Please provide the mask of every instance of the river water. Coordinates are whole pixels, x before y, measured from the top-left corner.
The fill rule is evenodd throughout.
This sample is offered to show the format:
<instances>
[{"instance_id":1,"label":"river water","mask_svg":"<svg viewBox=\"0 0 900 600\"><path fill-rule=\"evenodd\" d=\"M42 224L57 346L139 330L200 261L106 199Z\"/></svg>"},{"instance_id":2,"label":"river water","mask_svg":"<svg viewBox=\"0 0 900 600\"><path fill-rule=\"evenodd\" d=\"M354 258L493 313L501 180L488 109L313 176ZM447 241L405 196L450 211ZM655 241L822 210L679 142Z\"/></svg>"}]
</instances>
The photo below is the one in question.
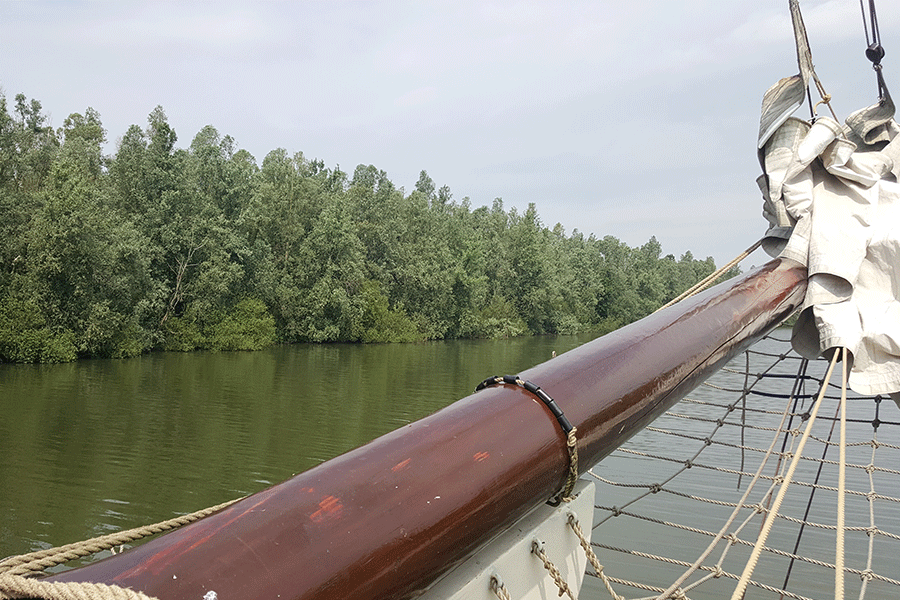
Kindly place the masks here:
<instances>
[{"instance_id":1,"label":"river water","mask_svg":"<svg viewBox=\"0 0 900 600\"><path fill-rule=\"evenodd\" d=\"M491 375L516 373L593 339L591 335L529 337L504 340L465 340L408 344L344 344L280 346L252 353L158 353L125 360L89 360L57 365L0 365L0 557L54 546L159 521L264 489L469 395L477 383Z\"/></svg>"},{"instance_id":2,"label":"river water","mask_svg":"<svg viewBox=\"0 0 900 600\"><path fill-rule=\"evenodd\" d=\"M159 353L126 360L94 360L58 365L0 365L0 557L59 545L170 518L263 489L435 411L472 392L475 385L489 375L517 373L593 339L586 335L377 345L291 345L250 353ZM643 482L662 481L672 470L672 464L616 452L594 471L612 479L637 472ZM666 498L657 509L664 519L697 519L695 526L715 530L728 512ZM666 449L689 459L698 446L649 432L633 437L628 447L652 453ZM611 521L593 533L597 542L659 535L650 526L633 519ZM677 480L684 493L703 495L723 486L723 478L696 468ZM603 549L599 554L611 573L638 579L650 572L627 556L623 561ZM681 433L707 436L711 426L667 415L653 424ZM667 533L649 545L656 552L683 545L702 549L707 542ZM599 487L597 505L622 505L628 496L616 489ZM704 386L691 395L701 400L731 402L734 397ZM851 522L864 526L868 523L868 504L856 502ZM704 455L704 461L740 468L733 455ZM586 582L584 598L606 597L602 586L594 579ZM820 591L829 590L830 582L811 575L804 578ZM890 441L900 444L899 426L884 432ZM892 541L887 560L896 561L900 544ZM721 598L722 589L712 588L711 595L695 594L692 598ZM740 496L734 477L725 484L732 487L730 502ZM891 402L881 418L899 417ZM709 409L680 404L681 413ZM684 569L673 569L662 576L670 581ZM740 387L743 377L731 376L730 386ZM900 495L896 489L881 489L890 496ZM853 564L865 561L859 550ZM897 571L888 563L880 571ZM777 585L784 575L777 566ZM601 508L594 518L607 516ZM796 511L805 503L798 497Z\"/></svg>"}]
</instances>

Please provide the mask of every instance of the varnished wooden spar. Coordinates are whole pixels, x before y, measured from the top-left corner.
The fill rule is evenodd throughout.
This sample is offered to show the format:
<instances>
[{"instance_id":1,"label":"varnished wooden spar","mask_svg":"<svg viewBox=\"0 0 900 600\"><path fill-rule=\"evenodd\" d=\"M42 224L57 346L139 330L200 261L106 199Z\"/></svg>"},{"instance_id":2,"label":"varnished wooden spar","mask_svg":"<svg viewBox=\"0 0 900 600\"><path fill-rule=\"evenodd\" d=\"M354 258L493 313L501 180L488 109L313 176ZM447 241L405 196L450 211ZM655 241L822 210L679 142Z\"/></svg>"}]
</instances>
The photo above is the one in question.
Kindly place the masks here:
<instances>
[{"instance_id":1,"label":"varnished wooden spar","mask_svg":"<svg viewBox=\"0 0 900 600\"><path fill-rule=\"evenodd\" d=\"M411 598L509 524L555 494L565 482L568 459L561 427L545 405L520 387L503 385L480 391L428 417L397 430L197 522L119 555L52 577L56 580L114 583L167 600L201 600L214 590L218 599L366 599ZM755 272L724 284L521 373L552 396L578 430L579 466L583 472L671 406L713 372L778 324L801 303L805 289L805 269L793 263L773 261Z\"/></svg>"}]
</instances>

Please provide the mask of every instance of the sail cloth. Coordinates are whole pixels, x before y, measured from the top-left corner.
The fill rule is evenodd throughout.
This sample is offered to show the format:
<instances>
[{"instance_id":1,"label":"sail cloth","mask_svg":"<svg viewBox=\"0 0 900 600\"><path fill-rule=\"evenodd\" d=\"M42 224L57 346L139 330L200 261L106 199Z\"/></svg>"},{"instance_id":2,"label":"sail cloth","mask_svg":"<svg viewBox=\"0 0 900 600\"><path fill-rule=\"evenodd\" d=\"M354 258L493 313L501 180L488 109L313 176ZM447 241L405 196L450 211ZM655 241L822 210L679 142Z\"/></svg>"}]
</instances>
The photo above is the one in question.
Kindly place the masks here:
<instances>
[{"instance_id":1,"label":"sail cloth","mask_svg":"<svg viewBox=\"0 0 900 600\"><path fill-rule=\"evenodd\" d=\"M894 107L887 92L879 103L850 115L845 126L824 115L811 122L788 116L777 128L761 127L759 145L763 175L757 180L764 197L764 214L770 225L762 246L771 255L792 259L806 265L810 274L807 294L792 335L793 348L802 356L813 359L835 347L845 347L853 354L848 386L860 394L890 394L900 400L900 183L900 126L893 119ZM763 123L772 121L764 103Z\"/></svg>"}]
</instances>

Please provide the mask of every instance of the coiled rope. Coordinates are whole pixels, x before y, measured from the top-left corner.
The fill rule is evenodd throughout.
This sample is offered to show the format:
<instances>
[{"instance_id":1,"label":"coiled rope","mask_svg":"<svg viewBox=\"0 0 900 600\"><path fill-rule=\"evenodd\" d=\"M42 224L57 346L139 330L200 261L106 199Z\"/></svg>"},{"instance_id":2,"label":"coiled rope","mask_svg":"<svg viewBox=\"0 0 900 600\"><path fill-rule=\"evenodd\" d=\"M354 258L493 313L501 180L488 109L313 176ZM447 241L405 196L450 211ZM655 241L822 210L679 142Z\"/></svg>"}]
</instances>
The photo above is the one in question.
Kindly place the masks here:
<instances>
[{"instance_id":1,"label":"coiled rope","mask_svg":"<svg viewBox=\"0 0 900 600\"><path fill-rule=\"evenodd\" d=\"M140 592L118 586L101 584L77 582L43 582L24 577L6 574L0 576L0 598L9 599L76 600L158 600Z\"/></svg>"},{"instance_id":2,"label":"coiled rope","mask_svg":"<svg viewBox=\"0 0 900 600\"><path fill-rule=\"evenodd\" d=\"M29 578L52 567L160 533L176 529L216 512L240 500L239 498L165 521L62 546L6 558L0 561L0 600L27 598L35 598L47 600L154 600L150 597L140 592L118 586L79 582L45 582Z\"/></svg>"}]
</instances>

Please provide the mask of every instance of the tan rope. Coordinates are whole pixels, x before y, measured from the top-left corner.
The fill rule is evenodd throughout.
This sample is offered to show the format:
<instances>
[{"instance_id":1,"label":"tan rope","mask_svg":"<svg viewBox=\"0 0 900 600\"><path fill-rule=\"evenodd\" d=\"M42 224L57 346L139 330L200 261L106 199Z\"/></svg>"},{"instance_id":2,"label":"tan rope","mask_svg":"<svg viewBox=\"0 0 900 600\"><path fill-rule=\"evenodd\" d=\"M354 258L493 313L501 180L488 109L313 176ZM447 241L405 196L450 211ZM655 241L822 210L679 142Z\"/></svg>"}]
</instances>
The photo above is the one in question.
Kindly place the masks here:
<instances>
[{"instance_id":1,"label":"tan rope","mask_svg":"<svg viewBox=\"0 0 900 600\"><path fill-rule=\"evenodd\" d=\"M726 264L681 294L658 309L658 311L668 307L703 290L724 273L736 265L758 248L761 246L762 238L750 247Z\"/></svg>"},{"instance_id":2,"label":"tan rope","mask_svg":"<svg viewBox=\"0 0 900 600\"><path fill-rule=\"evenodd\" d=\"M589 541L581 529L577 518L575 514L570 514L567 522L579 540L580 545L585 552L587 559L591 564L595 571L596 576L600 578L613 600L625 600L624 597L616 593L612 587L610 580L604 572L604 568L600 563L598 558L594 552Z\"/></svg>"},{"instance_id":3,"label":"tan rope","mask_svg":"<svg viewBox=\"0 0 900 600\"><path fill-rule=\"evenodd\" d=\"M869 517L867 560L865 572L872 573L872 566L874 554L874 540L876 531L874 507L875 497L874 470L869 470L868 474L869 488L870 492L867 496L868 501ZM872 452L870 462L873 466L875 463L876 453L878 445L876 440L877 434L877 429L873 436ZM870 577L864 576L862 582L859 596L860 600L864 599Z\"/></svg>"},{"instance_id":4,"label":"tan rope","mask_svg":"<svg viewBox=\"0 0 900 600\"><path fill-rule=\"evenodd\" d=\"M577 428L573 427L569 432L567 436L567 449L569 456L569 472L566 483L563 490L559 493L559 499L564 502L569 502L573 499L571 494L579 477L578 468L577 437L576 439Z\"/></svg>"},{"instance_id":5,"label":"tan rope","mask_svg":"<svg viewBox=\"0 0 900 600\"><path fill-rule=\"evenodd\" d=\"M868 478L868 486L862 490L852 489L853 479L847 479L846 495L865 498L868 504L869 516L868 526L845 527L847 547L849 553L852 543L860 544L860 534L867 536L869 551L868 561L855 569L845 562L844 575L845 579L859 577L862 583L858 599L863 600L870 580L873 584L900 587L900 581L878 573L873 570L873 560L875 540L880 537L879 545L884 541L900 540L900 535L894 533L877 526L874 514L876 501L898 502L900 499L892 498L878 493L873 479L880 476L882 468L876 466L876 455L883 450L900 451L900 446L887 444L879 440L873 435L869 441L851 443L846 439L847 454L846 467L850 469L865 470ZM624 480L616 481L606 479L593 472L588 471L594 478L605 485L615 486L621 488L638 488L642 491L633 494L647 497L646 490L650 489L665 495L673 495L694 501L707 502L733 508L744 504L742 510L750 509L751 513L744 519L744 524L732 525L727 536L720 541L721 552L715 565L699 564L694 572L698 576L684 582L681 589L676 588L675 594L682 593L686 596L693 597L694 590L706 589L706 583L715 578L733 579L736 584L739 580L740 571L737 575L725 571L729 558L725 555L737 552L746 552L745 556L750 554L757 536L753 534L747 542L743 537L742 531L749 531L753 525L765 520L768 510L758 511L757 507L765 503L764 498L754 505L746 505L747 500L736 502L725 502L712 498L707 498L701 495L683 493L673 487L661 486L657 483L631 483L638 473L623 473ZM704 536L709 540L716 538L716 532L700 530L678 522L672 523L668 520L656 519L652 517L667 514L664 507L668 501L664 499L654 501L649 499L645 505L652 507L653 511L663 511L659 514L643 514L636 512L622 510L622 503L618 508L614 506L600 506L595 508L612 514L600 521L606 521L613 516L620 515L629 519L636 518L646 523ZM793 437L794 441L785 452L771 452L772 456L782 456L784 460L784 471L777 478L762 474L760 479L772 480L772 485L763 497L774 498L778 491L778 486L782 484L790 459L795 456L797 442L803 434L801 429L794 427L786 431L784 423L776 428L759 428L767 430L779 431ZM634 452L635 455L651 456L680 465L690 462L693 468L699 467L723 473L738 473L733 469L728 469L713 465L705 466L695 460L685 461L681 451L686 447L664 441L660 442L655 440L647 445L653 448L670 448L675 456L668 457L655 452ZM668 426L652 427L645 429L654 431L658 434L678 436L679 440L683 438L693 440L705 447L737 448L745 446L722 442L713 439L712 435L705 438L703 434L689 435L681 432L685 430L695 431L690 425L685 426L675 423ZM624 549L599 543L594 541L591 545L613 553L622 553L631 556L622 560L631 561L644 559L661 563L676 564L686 568L693 567L691 563L697 555L696 553L686 561L679 561L674 557L666 557ZM788 552L764 545L761 553L776 558L802 562L817 569L838 570L835 564ZM756 589L773 593L774 597L791 598L798 600L811 600L807 597L798 593L804 584L800 584L795 592L785 589L773 587L756 580L750 579L746 590ZM753 413L779 415L783 423L785 411L790 416L801 418L804 422L808 420L810 407L806 410L791 407L793 394L784 406L784 411L759 410L749 409ZM776 524L781 520L792 523L803 524L836 533L837 527L833 518L827 523L817 523L813 521L795 518L779 511L776 518ZM698 408L717 407L728 412L721 418L727 424L736 424L728 420L728 414L734 419L738 415L734 411L740 409L733 403L716 403L701 401L696 403ZM803 482L798 470L792 478L791 487L802 486L833 493L836 500L838 488L810 482ZM806 460L816 464L830 465L834 466L835 486L837 482L838 459L828 460L800 455L800 469ZM652 587L613 577L607 577L611 583L621 590L623 585L651 591ZM870 455L860 460L850 460L853 446L859 447L868 446ZM870 422L877 429L879 423L896 426L900 424L892 421L885 421L884 411L879 417L876 398L875 419ZM720 426L717 420L700 417L698 411L698 417L687 413L677 417L699 422L715 422L717 430ZM839 440L826 440L817 438L812 432L805 447L810 447L811 442L818 440L821 444L839 446ZM838 386L841 382L822 381L821 377L811 378L819 386L826 386L829 390ZM663 588L657 588L649 598L644 597L639 600L649 600L663 593ZM900 474L896 469L886 469L883 474L893 476ZM896 462L898 458L894 455L888 459L882 458L882 462ZM751 444L748 449L764 453L766 448L756 448ZM773 438L778 439L781 434L767 438L765 446L769 446ZM752 352L764 356L770 356L781 359L781 355ZM725 455L731 460L737 460L736 452ZM632 454L621 447L615 453ZM834 573L823 574L822 579L827 581L827 577L834 577ZM629 495L625 502L625 507L633 503L628 501L633 496ZM840 420L840 405L834 416ZM742 395L743 389L734 389L735 394ZM885 509L897 513L895 508L885 506ZM855 422L866 423L866 419L856 419ZM744 378L744 371L735 371ZM746 562L746 558L738 559L742 564ZM590 569L587 575L596 576ZM789 340L775 340L788 344ZM878 597L887 597L879 587L882 591ZM756 384L751 376L751 387ZM827 394L823 400L833 398ZM744 474L750 476L754 475L752 471ZM856 546L853 552L858 552L860 548ZM742 548L747 550L740 551L731 549ZM820 427L820 418L815 426ZM702 550L706 543L696 550ZM670 585L671 577L665 585ZM848 499L847 509L851 508ZM666 413L667 417L671 415L671 411ZM786 497L785 504L791 499ZM619 560L611 557L610 561ZM664 596L671 599L672 595ZM888 409L893 407L888 403ZM771 569L771 563L766 565ZM606 565L608 570L612 565ZM848 407L848 411L855 407ZM634 539L635 544L640 543Z\"/></svg>"},{"instance_id":6,"label":"tan rope","mask_svg":"<svg viewBox=\"0 0 900 600\"><path fill-rule=\"evenodd\" d=\"M842 360L842 387L840 405L840 434L837 507L836 538L835 577L835 600L843 600L844 596L845 521L846 461L846 407L847 367L847 348L841 348Z\"/></svg>"},{"instance_id":7,"label":"tan rope","mask_svg":"<svg viewBox=\"0 0 900 600\"><path fill-rule=\"evenodd\" d=\"M542 547L540 542L535 539L532 543L532 553L536 555L542 562L544 567L548 572L559 590L559 596L568 595L571 600L576 600L574 595L568 584L558 569L547 556Z\"/></svg>"},{"instance_id":8,"label":"tan rope","mask_svg":"<svg viewBox=\"0 0 900 600\"><path fill-rule=\"evenodd\" d=\"M62 546L6 558L0 562L0 600L27 598L38 598L44 600L156 600L140 592L118 586L84 582L50 582L31 579L26 576L39 573L51 567L166 531L176 529L231 505L239 498L218 505L161 522Z\"/></svg>"},{"instance_id":9,"label":"tan rope","mask_svg":"<svg viewBox=\"0 0 900 600\"><path fill-rule=\"evenodd\" d=\"M820 407L828 385L822 385L819 395L811 413L804 434L801 438L777 496L768 514L741 577L732 595L730 600L739 600L743 597L750 579L758 561L764 545L786 493L801 456ZM825 383L829 382L838 357L838 352L835 351L824 379Z\"/></svg>"},{"instance_id":10,"label":"tan rope","mask_svg":"<svg viewBox=\"0 0 900 600\"><path fill-rule=\"evenodd\" d=\"M492 575L489 584L491 591L497 596L499 600L511 600L510 595L504 584L497 575Z\"/></svg>"},{"instance_id":11,"label":"tan rope","mask_svg":"<svg viewBox=\"0 0 900 600\"><path fill-rule=\"evenodd\" d=\"M3 574L0 578L0 598L7 599L39 598L45 600L157 600L154 598L128 588L95 583L73 582L46 582L15 575Z\"/></svg>"},{"instance_id":12,"label":"tan rope","mask_svg":"<svg viewBox=\"0 0 900 600\"><path fill-rule=\"evenodd\" d=\"M158 523L98 537L58 547L6 558L0 561L0 574L21 575L41 572L51 567L100 552L123 544L128 543L166 531L175 529L216 512L240 500L236 499L230 501Z\"/></svg>"},{"instance_id":13,"label":"tan rope","mask_svg":"<svg viewBox=\"0 0 900 600\"><path fill-rule=\"evenodd\" d=\"M706 549L682 576L681 576L662 593L656 598L659 600L667 597L678 589L700 566L712 552L721 539L725 537L726 532L744 506L751 492L762 477L763 470L769 459L773 455L778 436L774 436L757 470L742 497L736 504L733 512ZM789 413L790 401L785 405L779 430L783 427Z\"/></svg>"}]
</instances>

